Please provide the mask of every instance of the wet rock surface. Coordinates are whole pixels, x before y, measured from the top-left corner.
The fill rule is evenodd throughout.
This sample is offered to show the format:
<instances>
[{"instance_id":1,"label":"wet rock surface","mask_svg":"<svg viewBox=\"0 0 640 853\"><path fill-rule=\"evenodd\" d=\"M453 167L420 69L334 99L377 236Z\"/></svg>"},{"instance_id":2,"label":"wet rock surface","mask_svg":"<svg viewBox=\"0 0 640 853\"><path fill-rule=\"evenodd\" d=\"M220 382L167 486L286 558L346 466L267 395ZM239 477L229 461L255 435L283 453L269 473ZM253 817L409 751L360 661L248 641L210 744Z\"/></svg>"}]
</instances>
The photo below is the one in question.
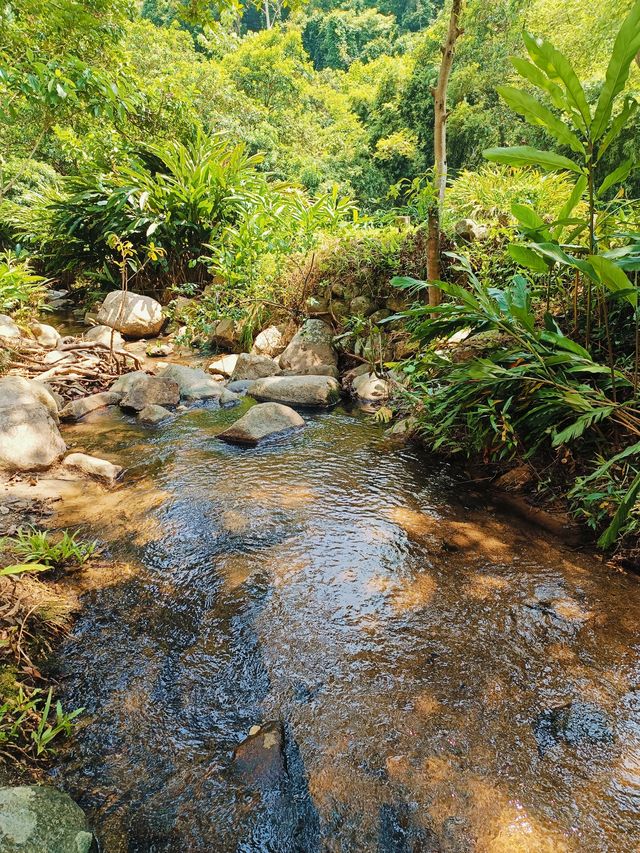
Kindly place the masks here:
<instances>
[{"instance_id":1,"label":"wet rock surface","mask_svg":"<svg viewBox=\"0 0 640 853\"><path fill-rule=\"evenodd\" d=\"M162 377L142 376L132 383L120 401L120 407L126 410L140 411L149 406L155 405L166 407L174 407L180 402L181 392L178 383L166 377L166 372Z\"/></svg>"},{"instance_id":2,"label":"wet rock surface","mask_svg":"<svg viewBox=\"0 0 640 853\"><path fill-rule=\"evenodd\" d=\"M571 746L593 744L608 745L613 743L614 735L611 721L605 712L592 703L577 700L561 706L543 711L536 719L533 726L535 738L542 756L562 742Z\"/></svg>"},{"instance_id":3,"label":"wet rock surface","mask_svg":"<svg viewBox=\"0 0 640 853\"><path fill-rule=\"evenodd\" d=\"M218 438L226 442L234 444L253 446L266 439L280 437L294 430L298 430L304 427L304 420L298 413L289 407L276 403L262 403L254 406L228 429L218 435Z\"/></svg>"},{"instance_id":4,"label":"wet rock surface","mask_svg":"<svg viewBox=\"0 0 640 853\"><path fill-rule=\"evenodd\" d=\"M253 382L246 391L249 395L260 401L269 401L304 407L328 407L336 404L340 400L341 392L339 383L332 377L310 375L304 376L270 377Z\"/></svg>"},{"instance_id":5,"label":"wet rock surface","mask_svg":"<svg viewBox=\"0 0 640 853\"><path fill-rule=\"evenodd\" d=\"M157 375L161 379L175 382L178 386L181 399L193 401L219 398L222 393L221 383L217 382L202 369L175 364L170 364Z\"/></svg>"}]
</instances>

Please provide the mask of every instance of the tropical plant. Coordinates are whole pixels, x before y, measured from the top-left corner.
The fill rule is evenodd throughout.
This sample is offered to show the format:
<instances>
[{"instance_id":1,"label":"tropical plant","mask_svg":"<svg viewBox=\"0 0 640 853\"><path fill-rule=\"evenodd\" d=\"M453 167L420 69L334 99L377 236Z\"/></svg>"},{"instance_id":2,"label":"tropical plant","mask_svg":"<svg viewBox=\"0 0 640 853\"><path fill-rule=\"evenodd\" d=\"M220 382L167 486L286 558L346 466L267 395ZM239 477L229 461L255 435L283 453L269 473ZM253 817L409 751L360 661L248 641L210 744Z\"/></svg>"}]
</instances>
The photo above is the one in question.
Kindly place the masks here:
<instances>
[{"instance_id":1,"label":"tropical plant","mask_svg":"<svg viewBox=\"0 0 640 853\"><path fill-rule=\"evenodd\" d=\"M65 530L59 538L47 531L42 531L32 526L20 528L14 536L3 538L0 542L0 546L22 558L24 564L38 566L30 571L42 571L48 568L55 569L81 566L97 553L98 545L96 541L90 542L78 540L77 533L70 534ZM24 571L24 566L11 566L12 569L22 568Z\"/></svg>"},{"instance_id":2,"label":"tropical plant","mask_svg":"<svg viewBox=\"0 0 640 853\"><path fill-rule=\"evenodd\" d=\"M37 308L42 303L45 293L44 286L45 278L31 272L28 262L23 260L16 260L10 253L0 254L0 313L6 313L28 305Z\"/></svg>"},{"instance_id":3,"label":"tropical plant","mask_svg":"<svg viewBox=\"0 0 640 853\"><path fill-rule=\"evenodd\" d=\"M16 754L40 759L53 751L52 741L71 734L74 722L85 709L80 707L69 713L65 712L60 702L53 703L53 690L29 689L20 684L13 695L3 701L0 707L0 752L11 758Z\"/></svg>"}]
</instances>

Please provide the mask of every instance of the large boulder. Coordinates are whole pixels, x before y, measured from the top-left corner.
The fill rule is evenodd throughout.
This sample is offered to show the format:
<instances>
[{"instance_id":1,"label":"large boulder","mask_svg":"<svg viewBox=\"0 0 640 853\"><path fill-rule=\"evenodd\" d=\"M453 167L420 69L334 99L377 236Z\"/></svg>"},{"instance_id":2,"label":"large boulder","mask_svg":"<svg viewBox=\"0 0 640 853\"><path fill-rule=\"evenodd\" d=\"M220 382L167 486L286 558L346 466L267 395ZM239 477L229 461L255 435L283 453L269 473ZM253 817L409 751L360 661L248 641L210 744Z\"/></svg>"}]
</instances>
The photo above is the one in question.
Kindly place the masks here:
<instances>
[{"instance_id":1,"label":"large boulder","mask_svg":"<svg viewBox=\"0 0 640 853\"><path fill-rule=\"evenodd\" d=\"M99 481L109 486L113 486L124 469L120 466L105 460L82 453L71 453L64 460L62 464L62 472L77 473Z\"/></svg>"},{"instance_id":2,"label":"large boulder","mask_svg":"<svg viewBox=\"0 0 640 853\"><path fill-rule=\"evenodd\" d=\"M218 435L223 441L234 444L254 446L264 439L281 435L295 429L304 428L304 420L299 414L289 407L278 403L269 402L254 406L228 429Z\"/></svg>"},{"instance_id":3,"label":"large boulder","mask_svg":"<svg viewBox=\"0 0 640 853\"><path fill-rule=\"evenodd\" d=\"M177 382L165 377L156 377L144 375L131 384L129 388L120 401L121 408L138 412L148 406L155 405L166 407L171 406L177 406L180 401L180 388Z\"/></svg>"},{"instance_id":4,"label":"large boulder","mask_svg":"<svg viewBox=\"0 0 640 853\"><path fill-rule=\"evenodd\" d=\"M218 382L201 369L174 364L169 364L158 376L162 378L177 383L182 398L189 401L212 399L218 399L223 391L222 383Z\"/></svg>"},{"instance_id":5,"label":"large boulder","mask_svg":"<svg viewBox=\"0 0 640 853\"><path fill-rule=\"evenodd\" d=\"M238 356L231 378L232 381L243 380L253 380L275 375L281 372L276 362L271 357L252 354L242 353Z\"/></svg>"},{"instance_id":6,"label":"large boulder","mask_svg":"<svg viewBox=\"0 0 640 853\"><path fill-rule=\"evenodd\" d=\"M54 464L64 454L66 447L58 428L58 405L52 394L40 383L17 376L10 376L0 379L0 467L12 471L44 470Z\"/></svg>"},{"instance_id":7,"label":"large boulder","mask_svg":"<svg viewBox=\"0 0 640 853\"><path fill-rule=\"evenodd\" d=\"M109 406L118 404L123 396L120 393L109 391L98 393L71 401L64 406L59 414L62 421L77 421L95 410Z\"/></svg>"},{"instance_id":8,"label":"large boulder","mask_svg":"<svg viewBox=\"0 0 640 853\"><path fill-rule=\"evenodd\" d=\"M328 407L334 405L340 400L341 392L340 386L335 378L327 376L307 375L309 376L283 376L269 377L257 380L248 387L248 394L257 400L262 401L278 402L294 406L311 407Z\"/></svg>"},{"instance_id":9,"label":"large boulder","mask_svg":"<svg viewBox=\"0 0 640 853\"><path fill-rule=\"evenodd\" d=\"M327 374L327 366L335 368L337 363L337 356L332 344L332 330L324 321L317 319L311 319L306 321L293 338L280 357L279 362L281 369L291 374L308 375L319 375L319 368L323 368L322 373Z\"/></svg>"},{"instance_id":10,"label":"large boulder","mask_svg":"<svg viewBox=\"0 0 640 853\"><path fill-rule=\"evenodd\" d=\"M18 787L0 787L0 850L4 853L88 853L94 841L84 812L68 795L52 787L31 785Z\"/></svg>"},{"instance_id":11,"label":"large boulder","mask_svg":"<svg viewBox=\"0 0 640 853\"><path fill-rule=\"evenodd\" d=\"M97 315L97 322L115 329L126 337L139 338L156 336L160 331L164 322L161 304L149 297L129 292L115 291L107 295Z\"/></svg>"},{"instance_id":12,"label":"large boulder","mask_svg":"<svg viewBox=\"0 0 640 853\"><path fill-rule=\"evenodd\" d=\"M274 358L282 353L286 347L286 339L280 328L276 326L270 326L259 333L254 342L251 351L253 354L267 356Z\"/></svg>"},{"instance_id":13,"label":"large boulder","mask_svg":"<svg viewBox=\"0 0 640 853\"><path fill-rule=\"evenodd\" d=\"M121 334L110 327L105 325L98 325L93 327L84 334L84 339L88 341L100 343L111 347L111 338L113 334L113 343L114 349L118 349L122 347L124 342Z\"/></svg>"},{"instance_id":14,"label":"large boulder","mask_svg":"<svg viewBox=\"0 0 640 853\"><path fill-rule=\"evenodd\" d=\"M49 349L54 349L60 344L62 340L61 336L53 326L43 323L35 322L30 327L33 335L37 342L43 347Z\"/></svg>"},{"instance_id":15,"label":"large boulder","mask_svg":"<svg viewBox=\"0 0 640 853\"><path fill-rule=\"evenodd\" d=\"M8 315L0 314L0 338L21 338L21 331L17 325Z\"/></svg>"}]
</instances>

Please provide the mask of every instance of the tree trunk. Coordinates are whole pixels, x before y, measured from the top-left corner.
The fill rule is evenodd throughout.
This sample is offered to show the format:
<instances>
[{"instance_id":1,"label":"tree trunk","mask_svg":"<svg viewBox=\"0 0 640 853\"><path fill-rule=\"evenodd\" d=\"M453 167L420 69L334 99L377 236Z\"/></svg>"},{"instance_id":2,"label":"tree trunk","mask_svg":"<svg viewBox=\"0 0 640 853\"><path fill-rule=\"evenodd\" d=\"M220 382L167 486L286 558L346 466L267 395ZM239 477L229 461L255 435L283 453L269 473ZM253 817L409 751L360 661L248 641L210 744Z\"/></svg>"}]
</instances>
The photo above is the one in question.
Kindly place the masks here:
<instances>
[{"instance_id":1,"label":"tree trunk","mask_svg":"<svg viewBox=\"0 0 640 853\"><path fill-rule=\"evenodd\" d=\"M264 0L264 9L266 29L269 30L271 29L271 22L270 15L269 0Z\"/></svg>"},{"instance_id":2,"label":"tree trunk","mask_svg":"<svg viewBox=\"0 0 640 853\"><path fill-rule=\"evenodd\" d=\"M447 35L442 51L442 58L436 87L433 92L435 113L434 126L434 183L437 199L433 214L429 216L428 249L428 281L437 281L441 279L440 264L440 225L446 187L447 175L446 128L447 118L447 90L455 52L456 41L462 33L459 24L464 0L453 0ZM430 285L429 290L429 303L434 306L441 302L441 289L436 285Z\"/></svg>"}]
</instances>

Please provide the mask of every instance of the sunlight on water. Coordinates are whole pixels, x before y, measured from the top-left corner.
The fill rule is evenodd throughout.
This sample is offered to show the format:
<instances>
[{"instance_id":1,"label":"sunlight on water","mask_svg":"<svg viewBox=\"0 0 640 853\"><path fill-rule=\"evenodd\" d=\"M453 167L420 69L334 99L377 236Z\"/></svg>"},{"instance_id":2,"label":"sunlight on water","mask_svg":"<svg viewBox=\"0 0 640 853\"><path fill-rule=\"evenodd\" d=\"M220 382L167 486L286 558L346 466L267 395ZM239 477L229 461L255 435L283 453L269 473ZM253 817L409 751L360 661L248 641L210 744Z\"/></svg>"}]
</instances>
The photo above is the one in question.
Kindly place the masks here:
<instances>
[{"instance_id":1,"label":"sunlight on water","mask_svg":"<svg viewBox=\"0 0 640 853\"><path fill-rule=\"evenodd\" d=\"M341 410L309 416L306 430L289 440L249 450L224 445L215 436L239 415L202 408L148 433L114 411L67 430L69 442L128 467L124 485L111 494L67 492L58 523L76 523L81 515L113 556L81 578L86 604L64 653L64 703L87 707L87 720L56 767L56 783L66 787L88 811L107 853L271 853L338 851L342 853L534 853L624 853L640 846L640 700L637 650L640 607L638 582L488 510L481 496L467 495L447 466L386 441L370 419ZM252 728L272 719L284 722L286 773L272 789L238 772L232 756Z\"/></svg>"}]
</instances>

